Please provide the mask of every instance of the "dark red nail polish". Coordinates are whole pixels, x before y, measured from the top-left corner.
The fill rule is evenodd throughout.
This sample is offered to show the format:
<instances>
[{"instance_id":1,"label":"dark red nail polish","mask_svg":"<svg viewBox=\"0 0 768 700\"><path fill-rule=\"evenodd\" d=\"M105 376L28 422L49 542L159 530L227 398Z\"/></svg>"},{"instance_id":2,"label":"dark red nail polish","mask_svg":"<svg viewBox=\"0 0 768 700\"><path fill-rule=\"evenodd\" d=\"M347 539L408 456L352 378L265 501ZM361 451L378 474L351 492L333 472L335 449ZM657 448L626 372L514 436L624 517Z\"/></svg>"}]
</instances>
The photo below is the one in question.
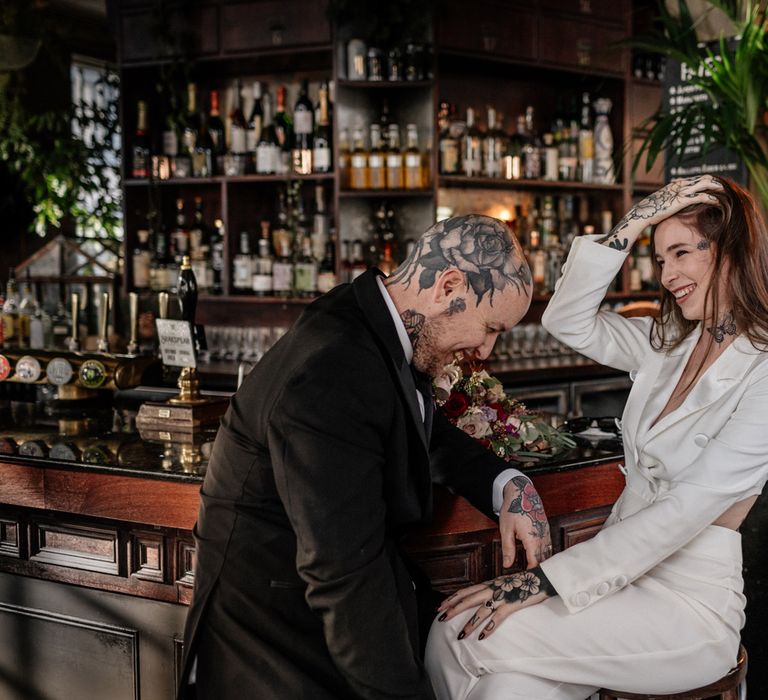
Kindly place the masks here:
<instances>
[{"instance_id":1,"label":"dark red nail polish","mask_svg":"<svg viewBox=\"0 0 768 700\"><path fill-rule=\"evenodd\" d=\"M480 640L481 640L485 638L485 634L481 632L478 638Z\"/></svg>"},{"instance_id":2,"label":"dark red nail polish","mask_svg":"<svg viewBox=\"0 0 768 700\"><path fill-rule=\"evenodd\" d=\"M457 638L458 640L462 640L465 636L465 632L463 631L461 632L460 632Z\"/></svg>"},{"instance_id":3,"label":"dark red nail polish","mask_svg":"<svg viewBox=\"0 0 768 700\"><path fill-rule=\"evenodd\" d=\"M438 621L442 622L443 620L444 622L447 617L447 612L444 612L438 619Z\"/></svg>"}]
</instances>

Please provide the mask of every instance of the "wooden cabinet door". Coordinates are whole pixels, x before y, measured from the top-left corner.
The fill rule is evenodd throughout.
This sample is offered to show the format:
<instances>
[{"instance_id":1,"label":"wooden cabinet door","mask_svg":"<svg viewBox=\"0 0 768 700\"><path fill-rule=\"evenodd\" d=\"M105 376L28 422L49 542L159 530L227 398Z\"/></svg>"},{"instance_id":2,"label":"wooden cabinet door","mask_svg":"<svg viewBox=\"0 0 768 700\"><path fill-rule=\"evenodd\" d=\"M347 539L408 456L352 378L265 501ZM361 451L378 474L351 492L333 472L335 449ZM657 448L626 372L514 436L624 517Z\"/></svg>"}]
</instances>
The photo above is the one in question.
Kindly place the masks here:
<instances>
[{"instance_id":1,"label":"wooden cabinet door","mask_svg":"<svg viewBox=\"0 0 768 700\"><path fill-rule=\"evenodd\" d=\"M447 0L439 6L437 17L437 42L440 49L449 49L487 55L491 57L505 57L526 60L536 60L536 25L535 14L531 11L506 3L483 0L469 4L463 0Z\"/></svg>"},{"instance_id":2,"label":"wooden cabinet door","mask_svg":"<svg viewBox=\"0 0 768 700\"><path fill-rule=\"evenodd\" d=\"M624 26L627 19L627 11L626 4L620 0L541 0L541 6L547 10L562 14L569 14L581 17L587 20L598 20Z\"/></svg>"},{"instance_id":3,"label":"wooden cabinet door","mask_svg":"<svg viewBox=\"0 0 768 700\"><path fill-rule=\"evenodd\" d=\"M326 3L309 0L263 0L224 4L221 9L221 32L222 48L225 53L243 52L288 47L329 44L331 40L330 24L326 15Z\"/></svg>"},{"instance_id":4,"label":"wooden cabinet door","mask_svg":"<svg viewBox=\"0 0 768 700\"><path fill-rule=\"evenodd\" d=\"M610 73L623 74L625 70L626 51L614 45L626 37L624 31L577 20L553 17L542 15L539 21L539 57L542 62L562 67L567 69L592 70Z\"/></svg>"},{"instance_id":5,"label":"wooden cabinet door","mask_svg":"<svg viewBox=\"0 0 768 700\"><path fill-rule=\"evenodd\" d=\"M610 513L611 507L607 506L576 512L551 519L550 523L552 539L555 552L561 551L581 542L591 539L597 534Z\"/></svg>"}]
</instances>

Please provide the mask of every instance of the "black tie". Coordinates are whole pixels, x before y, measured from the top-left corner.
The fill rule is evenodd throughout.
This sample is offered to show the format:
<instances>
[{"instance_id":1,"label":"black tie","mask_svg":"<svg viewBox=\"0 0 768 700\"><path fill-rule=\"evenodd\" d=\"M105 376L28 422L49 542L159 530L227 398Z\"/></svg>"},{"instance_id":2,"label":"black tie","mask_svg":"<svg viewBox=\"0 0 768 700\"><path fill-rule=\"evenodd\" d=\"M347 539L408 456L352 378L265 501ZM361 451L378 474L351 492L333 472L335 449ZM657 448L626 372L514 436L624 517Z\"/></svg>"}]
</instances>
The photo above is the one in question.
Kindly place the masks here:
<instances>
[{"instance_id":1,"label":"black tie","mask_svg":"<svg viewBox=\"0 0 768 700\"><path fill-rule=\"evenodd\" d=\"M411 368L417 390L421 393L424 405L424 426L428 445L429 444L431 433L434 411L434 404L432 378L428 375L417 370L411 365Z\"/></svg>"}]
</instances>

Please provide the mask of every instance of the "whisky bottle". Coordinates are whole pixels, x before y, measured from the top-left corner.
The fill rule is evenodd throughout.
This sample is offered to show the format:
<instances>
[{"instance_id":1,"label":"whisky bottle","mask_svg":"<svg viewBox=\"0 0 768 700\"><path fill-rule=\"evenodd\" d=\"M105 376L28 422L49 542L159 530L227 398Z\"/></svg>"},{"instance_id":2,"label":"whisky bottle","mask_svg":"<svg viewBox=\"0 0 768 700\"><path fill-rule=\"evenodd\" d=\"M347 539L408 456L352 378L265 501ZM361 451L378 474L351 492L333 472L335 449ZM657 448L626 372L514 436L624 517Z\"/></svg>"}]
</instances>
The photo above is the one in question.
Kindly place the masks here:
<instances>
[{"instance_id":1,"label":"whisky bottle","mask_svg":"<svg viewBox=\"0 0 768 700\"><path fill-rule=\"evenodd\" d=\"M446 175L453 175L458 174L460 169L459 142L452 133L450 129L450 104L442 101L438 115L439 143L439 173Z\"/></svg>"},{"instance_id":2,"label":"whisky bottle","mask_svg":"<svg viewBox=\"0 0 768 700\"><path fill-rule=\"evenodd\" d=\"M312 157L312 167L315 173L327 173L332 171L332 128L329 116L328 94L329 90L327 81L321 84L319 90L319 98L318 117L314 135Z\"/></svg>"},{"instance_id":3,"label":"whisky bottle","mask_svg":"<svg viewBox=\"0 0 768 700\"><path fill-rule=\"evenodd\" d=\"M353 148L350 159L350 172L349 183L350 189L369 189L369 183L368 153L366 151L363 132L363 128L355 128L353 132Z\"/></svg>"},{"instance_id":4,"label":"whisky bottle","mask_svg":"<svg viewBox=\"0 0 768 700\"><path fill-rule=\"evenodd\" d=\"M291 151L293 140L293 125L291 120L286 111L286 89L284 85L279 85L276 94L277 95L276 110L274 117L274 125L278 148L278 153L277 172L280 174L286 174L290 172Z\"/></svg>"},{"instance_id":5,"label":"whisky bottle","mask_svg":"<svg viewBox=\"0 0 768 700\"><path fill-rule=\"evenodd\" d=\"M355 239L352 243L352 250L349 271L349 281L351 282L367 270L367 266L364 259L363 250L363 243L361 239Z\"/></svg>"},{"instance_id":6,"label":"whisky bottle","mask_svg":"<svg viewBox=\"0 0 768 700\"><path fill-rule=\"evenodd\" d=\"M291 153L292 167L293 173L307 175L312 173L313 136L314 132L314 110L308 95L308 80L302 80L299 95L294 106L293 123L293 143Z\"/></svg>"},{"instance_id":7,"label":"whisky bottle","mask_svg":"<svg viewBox=\"0 0 768 700\"><path fill-rule=\"evenodd\" d=\"M540 145L536 133L534 125L534 110L532 106L527 106L525 113L525 140L523 148L524 164L524 175L526 179L540 179L541 175L541 168Z\"/></svg>"},{"instance_id":8,"label":"whisky bottle","mask_svg":"<svg viewBox=\"0 0 768 700\"><path fill-rule=\"evenodd\" d=\"M184 152L191 156L195 150L200 123L197 107L196 88L195 83L188 83L187 88L187 110L184 119L184 127L182 131L182 147Z\"/></svg>"},{"instance_id":9,"label":"whisky bottle","mask_svg":"<svg viewBox=\"0 0 768 700\"><path fill-rule=\"evenodd\" d=\"M406 149L404 155L404 162L403 166L404 178L404 185L405 189L420 189L426 186L424 175L423 158L421 151L419 150L417 125L409 123L406 127Z\"/></svg>"},{"instance_id":10,"label":"whisky bottle","mask_svg":"<svg viewBox=\"0 0 768 700\"><path fill-rule=\"evenodd\" d=\"M581 121L579 132L579 178L582 182L591 183L594 179L594 134L592 126L590 98L589 93L585 92L582 95Z\"/></svg>"},{"instance_id":11,"label":"whisky bottle","mask_svg":"<svg viewBox=\"0 0 768 700\"><path fill-rule=\"evenodd\" d=\"M279 145L272 118L272 108L270 95L267 92L262 98L263 120L263 125L260 137L256 147L256 174L272 174L277 173L279 157Z\"/></svg>"},{"instance_id":12,"label":"whisky bottle","mask_svg":"<svg viewBox=\"0 0 768 700\"><path fill-rule=\"evenodd\" d=\"M498 128L496 110L489 106L487 109L487 132L483 141L483 173L485 177L493 178L497 178L501 177L502 171L502 158L504 151L504 144L505 136L502 131Z\"/></svg>"},{"instance_id":13,"label":"whisky bottle","mask_svg":"<svg viewBox=\"0 0 768 700\"><path fill-rule=\"evenodd\" d=\"M300 234L299 251L294 267L294 288L298 296L305 297L311 297L316 295L318 290L317 285L318 269L318 265L312 254L312 250L311 239L306 235Z\"/></svg>"},{"instance_id":14,"label":"whisky bottle","mask_svg":"<svg viewBox=\"0 0 768 700\"><path fill-rule=\"evenodd\" d=\"M391 123L388 128L388 146L386 154L386 181L387 189L393 190L402 189L404 185L403 168L403 154L400 147L400 132L397 124Z\"/></svg>"},{"instance_id":15,"label":"whisky bottle","mask_svg":"<svg viewBox=\"0 0 768 700\"><path fill-rule=\"evenodd\" d=\"M5 299L2 309L2 318L3 328L4 348L9 349L19 348L19 297L17 288L14 268L9 268L9 275L6 288Z\"/></svg>"},{"instance_id":16,"label":"whisky bottle","mask_svg":"<svg viewBox=\"0 0 768 700\"><path fill-rule=\"evenodd\" d=\"M213 89L210 93L210 110L208 120L208 129L213 145L213 153L216 158L226 152L225 133L224 124L220 116L219 103L219 92Z\"/></svg>"},{"instance_id":17,"label":"whisky bottle","mask_svg":"<svg viewBox=\"0 0 768 700\"><path fill-rule=\"evenodd\" d=\"M133 284L134 288L141 290L149 288L151 255L149 248L149 230L145 229L137 230L137 244L132 253L132 264Z\"/></svg>"},{"instance_id":18,"label":"whisky bottle","mask_svg":"<svg viewBox=\"0 0 768 700\"><path fill-rule=\"evenodd\" d=\"M132 161L131 173L133 178L148 178L150 173L150 141L147 129L147 104L144 100L139 100L137 106L137 123L132 146Z\"/></svg>"},{"instance_id":19,"label":"whisky bottle","mask_svg":"<svg viewBox=\"0 0 768 700\"><path fill-rule=\"evenodd\" d=\"M192 271L196 278L199 291L203 293L209 292L213 284L211 263L209 258L210 252L209 230L204 221L202 197L196 195L194 199L195 209L193 223L189 232L190 238L189 245Z\"/></svg>"},{"instance_id":20,"label":"whisky bottle","mask_svg":"<svg viewBox=\"0 0 768 700\"><path fill-rule=\"evenodd\" d=\"M386 276L388 276L394 272L397 267L397 264L392 255L393 243L390 241L385 241L382 246L382 252L377 264L378 269Z\"/></svg>"},{"instance_id":21,"label":"whisky bottle","mask_svg":"<svg viewBox=\"0 0 768 700\"><path fill-rule=\"evenodd\" d=\"M339 147L338 158L339 180L339 185L341 189L346 189L351 187L350 182L350 176L351 154L349 138L349 132L347 128L341 128L339 135Z\"/></svg>"},{"instance_id":22,"label":"whisky bottle","mask_svg":"<svg viewBox=\"0 0 768 700\"><path fill-rule=\"evenodd\" d=\"M244 155L247 151L247 132L248 126L241 105L241 96L242 88L239 79L235 84L233 107L229 116L231 121L230 128L230 149L233 154L238 155Z\"/></svg>"},{"instance_id":23,"label":"whisky bottle","mask_svg":"<svg viewBox=\"0 0 768 700\"><path fill-rule=\"evenodd\" d=\"M325 245L325 253L320 263L317 281L318 293L323 294L334 288L337 284L337 279L335 267L335 244L332 240L328 240Z\"/></svg>"},{"instance_id":24,"label":"whisky bottle","mask_svg":"<svg viewBox=\"0 0 768 700\"><path fill-rule=\"evenodd\" d=\"M34 311L35 300L33 295L29 268L27 268L25 279L21 286L20 298L18 308L18 330L19 348L25 348L30 347L30 321Z\"/></svg>"},{"instance_id":25,"label":"whisky bottle","mask_svg":"<svg viewBox=\"0 0 768 700\"><path fill-rule=\"evenodd\" d=\"M274 259L272 254L270 238L270 221L261 221L260 225L261 229L261 234L258 243L258 256L255 261L252 279L252 288L254 293L258 296L265 296L273 294L273 267Z\"/></svg>"},{"instance_id":26,"label":"whisky bottle","mask_svg":"<svg viewBox=\"0 0 768 700\"><path fill-rule=\"evenodd\" d=\"M177 198L175 203L176 207L176 225L172 233L172 243L174 251L175 262L180 264L182 257L189 254L190 232L185 220L184 209L184 200L181 198Z\"/></svg>"},{"instance_id":27,"label":"whisky bottle","mask_svg":"<svg viewBox=\"0 0 768 700\"><path fill-rule=\"evenodd\" d=\"M291 252L293 236L288 227L288 217L284 195L281 192L277 226L272 233L273 245L276 255L273 265L273 292L276 296L285 297L291 296L293 289L294 274L293 269L293 260Z\"/></svg>"},{"instance_id":28,"label":"whisky bottle","mask_svg":"<svg viewBox=\"0 0 768 700\"><path fill-rule=\"evenodd\" d=\"M239 244L238 253L233 260L233 287L238 290L252 290L253 262L250 246L250 237L248 231L241 231L239 239Z\"/></svg>"},{"instance_id":29,"label":"whisky bottle","mask_svg":"<svg viewBox=\"0 0 768 700\"><path fill-rule=\"evenodd\" d=\"M482 147L480 133L475 125L475 116L473 108L468 107L466 113L466 129L462 139L462 159L464 176L479 176L482 172Z\"/></svg>"},{"instance_id":30,"label":"whisky bottle","mask_svg":"<svg viewBox=\"0 0 768 700\"><path fill-rule=\"evenodd\" d=\"M524 117L519 116L517 120L517 124L515 132L508 137L502 164L503 177L508 180L520 180L524 174L522 146L523 147L525 128Z\"/></svg>"},{"instance_id":31,"label":"whisky bottle","mask_svg":"<svg viewBox=\"0 0 768 700\"><path fill-rule=\"evenodd\" d=\"M257 146L261 139L263 124L263 116L261 90L261 82L255 81L252 89L253 103L246 127L246 146L249 157L249 162L247 168L248 172L256 172Z\"/></svg>"},{"instance_id":32,"label":"whisky bottle","mask_svg":"<svg viewBox=\"0 0 768 700\"><path fill-rule=\"evenodd\" d=\"M211 259L212 284L211 291L215 294L221 294L223 290L224 254L224 226L221 219L215 219L210 241Z\"/></svg>"},{"instance_id":33,"label":"whisky bottle","mask_svg":"<svg viewBox=\"0 0 768 700\"><path fill-rule=\"evenodd\" d=\"M386 174L386 158L382 143L380 126L377 122L370 125L370 140L371 146L368 156L369 188L377 190L385 189L387 185Z\"/></svg>"}]
</instances>

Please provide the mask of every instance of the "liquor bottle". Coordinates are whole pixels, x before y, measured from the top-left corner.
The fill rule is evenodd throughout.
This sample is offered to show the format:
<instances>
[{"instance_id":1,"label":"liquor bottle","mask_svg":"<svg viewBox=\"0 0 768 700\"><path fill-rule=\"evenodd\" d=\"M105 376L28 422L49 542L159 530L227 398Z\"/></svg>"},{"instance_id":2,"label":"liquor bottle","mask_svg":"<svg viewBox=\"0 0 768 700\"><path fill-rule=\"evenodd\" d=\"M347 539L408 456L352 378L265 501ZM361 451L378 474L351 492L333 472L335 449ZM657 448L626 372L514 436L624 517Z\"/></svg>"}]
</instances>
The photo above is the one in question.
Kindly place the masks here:
<instances>
[{"instance_id":1,"label":"liquor bottle","mask_svg":"<svg viewBox=\"0 0 768 700\"><path fill-rule=\"evenodd\" d=\"M281 192L278 216L278 224L272 233L273 245L275 252L275 259L273 265L273 292L276 296L287 297L292 294L294 277L293 266L293 258L291 253L293 236L288 227L288 216L286 208L285 196Z\"/></svg>"},{"instance_id":2,"label":"liquor bottle","mask_svg":"<svg viewBox=\"0 0 768 700\"><path fill-rule=\"evenodd\" d=\"M322 294L326 293L332 289L337 285L337 279L335 267L335 243L331 240L327 240L325 246L325 253L320 263L317 281L318 293Z\"/></svg>"},{"instance_id":3,"label":"liquor bottle","mask_svg":"<svg viewBox=\"0 0 768 700\"><path fill-rule=\"evenodd\" d=\"M33 293L33 310L29 320L29 347L33 349L53 348L53 329L51 317L45 311L40 303L36 293Z\"/></svg>"},{"instance_id":4,"label":"liquor bottle","mask_svg":"<svg viewBox=\"0 0 768 700\"><path fill-rule=\"evenodd\" d=\"M525 112L525 142L523 148L525 175L525 179L539 179L541 176L541 166L540 147L534 126L534 107L528 106Z\"/></svg>"},{"instance_id":5,"label":"liquor bottle","mask_svg":"<svg viewBox=\"0 0 768 700\"><path fill-rule=\"evenodd\" d=\"M59 298L56 310L51 317L52 327L52 342L54 347L59 348L65 348L67 339L70 334L70 330L72 325L72 318L69 310L63 299Z\"/></svg>"},{"instance_id":6,"label":"liquor bottle","mask_svg":"<svg viewBox=\"0 0 768 700\"><path fill-rule=\"evenodd\" d=\"M18 328L19 348L29 348L30 320L34 312L34 308L35 300L33 294L29 268L27 268L25 279L21 286L20 298L18 308Z\"/></svg>"},{"instance_id":7,"label":"liquor bottle","mask_svg":"<svg viewBox=\"0 0 768 700\"><path fill-rule=\"evenodd\" d=\"M317 290L318 264L312 254L312 250L311 239L306 235L300 234L299 252L294 265L294 288L298 296L305 297L317 296Z\"/></svg>"},{"instance_id":8,"label":"liquor bottle","mask_svg":"<svg viewBox=\"0 0 768 700\"><path fill-rule=\"evenodd\" d=\"M386 156L386 181L387 189L402 189L404 185L403 170L403 154L400 147L400 130L396 123L389 124L388 141L388 146Z\"/></svg>"},{"instance_id":9,"label":"liquor bottle","mask_svg":"<svg viewBox=\"0 0 768 700\"><path fill-rule=\"evenodd\" d=\"M320 85L319 92L319 102L317 123L315 129L313 142L312 165L314 172L323 173L331 172L332 168L332 129L329 116L328 93L329 90L327 80Z\"/></svg>"},{"instance_id":10,"label":"liquor bottle","mask_svg":"<svg viewBox=\"0 0 768 700\"><path fill-rule=\"evenodd\" d=\"M612 105L610 98L598 98L594 103L595 112L597 116L595 121L594 134L594 177L593 181L602 184L614 184L615 178L613 163L613 152L614 142L608 118Z\"/></svg>"},{"instance_id":11,"label":"liquor bottle","mask_svg":"<svg viewBox=\"0 0 768 700\"><path fill-rule=\"evenodd\" d=\"M132 254L132 263L133 285L136 289L143 290L149 288L150 278L151 255L149 247L149 230L145 229L137 230L137 243Z\"/></svg>"},{"instance_id":12,"label":"liquor bottle","mask_svg":"<svg viewBox=\"0 0 768 700\"><path fill-rule=\"evenodd\" d=\"M277 96L276 111L274 117L274 125L279 151L278 155L277 172L281 174L286 174L290 172L291 149L293 141L293 125L286 111L286 89L284 85L280 85L277 89Z\"/></svg>"},{"instance_id":13,"label":"liquor bottle","mask_svg":"<svg viewBox=\"0 0 768 700\"><path fill-rule=\"evenodd\" d=\"M369 183L368 152L367 154L364 141L363 129L358 127L353 130L353 148L350 159L350 172L349 183L350 189L369 189Z\"/></svg>"},{"instance_id":14,"label":"liquor bottle","mask_svg":"<svg viewBox=\"0 0 768 700\"><path fill-rule=\"evenodd\" d=\"M406 149L404 155L404 185L405 189L420 189L426 186L423 163L423 157L418 145L418 132L416 124L408 124L406 127Z\"/></svg>"},{"instance_id":15,"label":"liquor bottle","mask_svg":"<svg viewBox=\"0 0 768 700\"><path fill-rule=\"evenodd\" d=\"M256 147L256 172L259 174L272 174L276 173L278 169L279 151L279 145L272 117L271 97L267 92L262 98L263 120L263 126L260 137Z\"/></svg>"},{"instance_id":16,"label":"liquor bottle","mask_svg":"<svg viewBox=\"0 0 768 700\"><path fill-rule=\"evenodd\" d=\"M182 133L182 149L191 156L195 150L200 123L199 114L197 108L196 87L195 83L188 83L187 88L187 109L184 120L184 127Z\"/></svg>"},{"instance_id":17,"label":"liquor bottle","mask_svg":"<svg viewBox=\"0 0 768 700\"><path fill-rule=\"evenodd\" d=\"M202 197L198 195L194 199L195 211L192 225L189 232L190 238L189 247L191 267L197 281L198 288L201 293L206 293L210 291L213 282L211 265L209 257L210 253L209 231L204 221Z\"/></svg>"},{"instance_id":18,"label":"liquor bottle","mask_svg":"<svg viewBox=\"0 0 768 700\"><path fill-rule=\"evenodd\" d=\"M386 276L388 276L394 272L397 267L397 264L392 255L393 247L392 241L385 241L382 246L382 252L377 264L378 269Z\"/></svg>"},{"instance_id":19,"label":"liquor bottle","mask_svg":"<svg viewBox=\"0 0 768 700\"><path fill-rule=\"evenodd\" d=\"M559 242L558 233L558 223L553 196L549 195L545 195L542 200L542 207L539 220L539 229L541 236L540 240L542 245L545 249L549 249L555 243Z\"/></svg>"},{"instance_id":20,"label":"liquor bottle","mask_svg":"<svg viewBox=\"0 0 768 700\"><path fill-rule=\"evenodd\" d=\"M594 177L594 134L592 126L590 99L589 93L585 92L582 95L581 122L579 132L579 179L583 182L589 183L593 181Z\"/></svg>"},{"instance_id":21,"label":"liquor bottle","mask_svg":"<svg viewBox=\"0 0 768 700\"><path fill-rule=\"evenodd\" d=\"M293 142L291 154L292 169L295 174L312 174L312 160L314 125L314 110L308 95L308 80L303 80L294 108L293 121Z\"/></svg>"},{"instance_id":22,"label":"liquor bottle","mask_svg":"<svg viewBox=\"0 0 768 700\"><path fill-rule=\"evenodd\" d=\"M230 132L230 149L233 154L238 155L244 155L247 151L247 125L241 104L241 94L242 90L240 81L238 79L235 84L233 107L229 116L231 121Z\"/></svg>"},{"instance_id":23,"label":"liquor bottle","mask_svg":"<svg viewBox=\"0 0 768 700\"><path fill-rule=\"evenodd\" d=\"M131 172L133 178L148 178L150 173L150 141L147 129L147 104L144 100L139 100L137 106L137 123L132 146L132 167Z\"/></svg>"},{"instance_id":24,"label":"liquor bottle","mask_svg":"<svg viewBox=\"0 0 768 700\"><path fill-rule=\"evenodd\" d=\"M250 243L250 237L248 231L241 231L239 239L239 244L238 253L233 260L233 287L238 290L251 290L254 267L254 260L251 254Z\"/></svg>"},{"instance_id":25,"label":"liquor bottle","mask_svg":"<svg viewBox=\"0 0 768 700\"><path fill-rule=\"evenodd\" d=\"M313 217L312 235L313 256L320 261L324 256L326 243L330 232L330 218L326 210L324 189L322 184L315 185L315 209Z\"/></svg>"},{"instance_id":26,"label":"liquor bottle","mask_svg":"<svg viewBox=\"0 0 768 700\"><path fill-rule=\"evenodd\" d=\"M184 200L181 198L177 198L175 203L176 209L175 222L176 224L171 234L171 242L174 252L174 261L179 265L183 256L189 255L190 245L190 231L187 225L184 213Z\"/></svg>"},{"instance_id":27,"label":"liquor bottle","mask_svg":"<svg viewBox=\"0 0 768 700\"><path fill-rule=\"evenodd\" d=\"M543 168L542 179L549 181L557 181L559 178L559 154L557 146L554 143L554 133L548 132L543 135Z\"/></svg>"},{"instance_id":28,"label":"liquor bottle","mask_svg":"<svg viewBox=\"0 0 768 700\"><path fill-rule=\"evenodd\" d=\"M505 148L506 135L500 128L500 121L497 121L497 111L490 105L487 109L487 132L483 141L483 172L486 177L495 178L501 177L502 173L502 159Z\"/></svg>"},{"instance_id":29,"label":"liquor bottle","mask_svg":"<svg viewBox=\"0 0 768 700\"><path fill-rule=\"evenodd\" d=\"M214 173L214 167L216 151L216 146L209 125L209 119L202 111L199 116L199 125L194 150L192 154L192 172L195 177L211 177Z\"/></svg>"},{"instance_id":30,"label":"liquor bottle","mask_svg":"<svg viewBox=\"0 0 768 700\"><path fill-rule=\"evenodd\" d=\"M153 251L150 273L150 288L154 291L162 291L171 288L171 273L168 268L169 262L169 248L167 231L162 223L158 223L154 231L154 235L150 234L150 237L153 242Z\"/></svg>"},{"instance_id":31,"label":"liquor bottle","mask_svg":"<svg viewBox=\"0 0 768 700\"><path fill-rule=\"evenodd\" d=\"M189 323L192 331L193 341L195 350L199 350L199 346L195 321L198 298L198 285L188 257L184 255L180 267L177 293L180 309L181 319Z\"/></svg>"},{"instance_id":32,"label":"liquor bottle","mask_svg":"<svg viewBox=\"0 0 768 700\"><path fill-rule=\"evenodd\" d=\"M654 274L651 251L650 227L646 227L641 234L634 249L636 260L636 265L640 278L640 288L645 291L657 291L659 287L658 282Z\"/></svg>"},{"instance_id":33,"label":"liquor bottle","mask_svg":"<svg viewBox=\"0 0 768 700\"><path fill-rule=\"evenodd\" d=\"M546 289L547 256L545 251L540 245L540 235L538 229L532 229L529 233L529 247L528 252L533 284L534 293L541 294L545 293Z\"/></svg>"},{"instance_id":34,"label":"liquor bottle","mask_svg":"<svg viewBox=\"0 0 768 700\"><path fill-rule=\"evenodd\" d=\"M263 112L262 107L261 84L259 81L254 81L252 90L253 96L253 103L251 111L246 127L246 147L250 161L248 170L256 172L257 146L261 139L263 124Z\"/></svg>"},{"instance_id":35,"label":"liquor bottle","mask_svg":"<svg viewBox=\"0 0 768 700\"><path fill-rule=\"evenodd\" d=\"M166 101L165 110L164 128L162 132L162 153L170 158L175 157L179 154L179 144L181 135L176 115L176 97L171 97Z\"/></svg>"},{"instance_id":36,"label":"liquor bottle","mask_svg":"<svg viewBox=\"0 0 768 700\"><path fill-rule=\"evenodd\" d=\"M523 152L523 148L525 129L524 117L520 116L517 119L516 130L507 140L506 148L504 153L502 165L503 177L508 180L517 180L521 179L524 173Z\"/></svg>"},{"instance_id":37,"label":"liquor bottle","mask_svg":"<svg viewBox=\"0 0 768 700\"><path fill-rule=\"evenodd\" d=\"M15 268L10 268L6 287L5 300L2 309L2 318L3 328L4 348L9 349L18 348L20 345L19 330L19 296L16 283Z\"/></svg>"},{"instance_id":38,"label":"liquor bottle","mask_svg":"<svg viewBox=\"0 0 768 700\"><path fill-rule=\"evenodd\" d=\"M460 168L459 147L459 143L450 130L450 104L442 101L438 115L439 143L439 173L446 175L454 175L459 173Z\"/></svg>"},{"instance_id":39,"label":"liquor bottle","mask_svg":"<svg viewBox=\"0 0 768 700\"><path fill-rule=\"evenodd\" d=\"M574 119L563 125L562 140L563 145L559 165L561 179L567 181L573 181L577 180L578 172L578 151L579 147L578 142L579 132L578 125Z\"/></svg>"},{"instance_id":40,"label":"liquor bottle","mask_svg":"<svg viewBox=\"0 0 768 700\"><path fill-rule=\"evenodd\" d=\"M219 102L219 92L213 89L210 93L210 110L208 120L208 128L213 144L214 155L218 157L226 152L225 131L225 127L220 115Z\"/></svg>"},{"instance_id":41,"label":"liquor bottle","mask_svg":"<svg viewBox=\"0 0 768 700\"><path fill-rule=\"evenodd\" d=\"M355 239L352 243L352 250L349 271L349 281L351 282L366 271L368 267L365 262L363 252L363 243L361 239Z\"/></svg>"},{"instance_id":42,"label":"liquor bottle","mask_svg":"<svg viewBox=\"0 0 768 700\"><path fill-rule=\"evenodd\" d=\"M386 157L381 136L381 126L377 123L370 124L370 140L371 146L368 156L368 165L369 185L370 189L380 190L387 188L387 178Z\"/></svg>"},{"instance_id":43,"label":"liquor bottle","mask_svg":"<svg viewBox=\"0 0 768 700\"><path fill-rule=\"evenodd\" d=\"M340 181L339 185L341 189L351 188L350 181L351 152L350 148L349 133L348 128L341 128L339 135L339 146L338 159L339 179Z\"/></svg>"},{"instance_id":44,"label":"liquor bottle","mask_svg":"<svg viewBox=\"0 0 768 700\"><path fill-rule=\"evenodd\" d=\"M274 259L272 252L270 238L270 221L261 221L260 225L261 229L261 234L258 243L258 255L254 263L254 270L252 278L252 291L258 296L265 296L273 294L273 267Z\"/></svg>"},{"instance_id":45,"label":"liquor bottle","mask_svg":"<svg viewBox=\"0 0 768 700\"><path fill-rule=\"evenodd\" d=\"M468 107L466 113L466 130L462 139L462 152L463 174L469 176L479 176L482 172L482 147L480 133L475 125L475 116L473 108Z\"/></svg>"},{"instance_id":46,"label":"liquor bottle","mask_svg":"<svg viewBox=\"0 0 768 700\"><path fill-rule=\"evenodd\" d=\"M210 241L211 259L212 283L211 290L213 294L221 294L223 290L224 254L224 226L221 219L215 219Z\"/></svg>"}]
</instances>

